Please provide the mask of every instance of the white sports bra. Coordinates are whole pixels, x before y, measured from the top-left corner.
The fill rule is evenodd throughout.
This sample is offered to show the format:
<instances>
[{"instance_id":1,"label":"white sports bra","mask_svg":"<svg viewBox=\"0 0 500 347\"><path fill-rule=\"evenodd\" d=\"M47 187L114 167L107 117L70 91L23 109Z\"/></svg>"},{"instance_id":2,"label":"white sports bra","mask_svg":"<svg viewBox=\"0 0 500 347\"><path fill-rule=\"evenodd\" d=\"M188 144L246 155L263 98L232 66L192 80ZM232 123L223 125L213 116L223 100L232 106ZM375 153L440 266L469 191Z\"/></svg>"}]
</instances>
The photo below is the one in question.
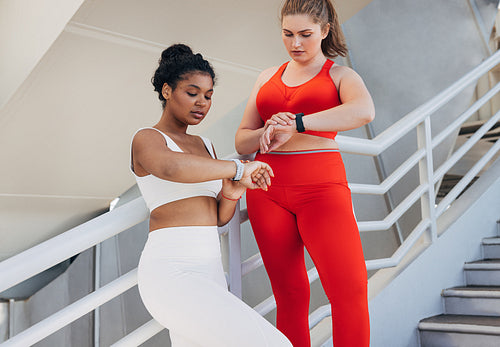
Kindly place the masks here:
<instances>
[{"instance_id":1,"label":"white sports bra","mask_svg":"<svg viewBox=\"0 0 500 347\"><path fill-rule=\"evenodd\" d=\"M167 203L191 197L202 196L207 196L216 198L222 188L222 181L221 179L195 183L182 183L165 180L157 177L151 174L141 177L137 176L134 171L131 163L131 170L135 177L139 188L144 199L150 211ZM167 147L173 151L179 152L183 152L177 144L167 135L155 128L140 128L134 135L138 132L144 129L153 129L162 134L166 141ZM200 136L212 158L216 159L210 139Z\"/></svg>"}]
</instances>

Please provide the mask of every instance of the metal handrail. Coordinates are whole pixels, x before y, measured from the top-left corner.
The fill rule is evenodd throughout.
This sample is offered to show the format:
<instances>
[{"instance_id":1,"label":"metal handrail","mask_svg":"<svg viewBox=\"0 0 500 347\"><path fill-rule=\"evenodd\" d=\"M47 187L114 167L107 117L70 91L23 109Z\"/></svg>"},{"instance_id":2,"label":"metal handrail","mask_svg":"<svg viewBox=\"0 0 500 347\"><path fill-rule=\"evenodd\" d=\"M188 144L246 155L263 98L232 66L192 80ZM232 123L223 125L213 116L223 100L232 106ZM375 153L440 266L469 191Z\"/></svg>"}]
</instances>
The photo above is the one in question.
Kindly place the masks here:
<instances>
[{"instance_id":1,"label":"metal handrail","mask_svg":"<svg viewBox=\"0 0 500 347\"><path fill-rule=\"evenodd\" d=\"M438 205L436 210L437 218L443 213L453 200L455 200L458 196L479 172L494 156L494 155L500 151L500 140L497 140L495 144L488 151L464 176Z\"/></svg>"},{"instance_id":2,"label":"metal handrail","mask_svg":"<svg viewBox=\"0 0 500 347\"><path fill-rule=\"evenodd\" d=\"M392 256L388 258L369 260L365 261L366 265L368 271L397 266L403 258L410 250L419 238L428 230L431 225L431 221L428 219L426 219L421 221L404 241L402 245L398 248Z\"/></svg>"},{"instance_id":3,"label":"metal handrail","mask_svg":"<svg viewBox=\"0 0 500 347\"><path fill-rule=\"evenodd\" d=\"M424 195L429 188L428 184L418 186L412 193L411 193L392 211L382 220L378 221L366 221L358 222L358 227L359 231L363 232L374 231L386 230L390 228L408 209L410 207L420 198Z\"/></svg>"},{"instance_id":4,"label":"metal handrail","mask_svg":"<svg viewBox=\"0 0 500 347\"><path fill-rule=\"evenodd\" d=\"M157 334L166 328L164 327L154 320L150 320L135 330L114 343L111 347L123 347L138 346L146 341L153 336Z\"/></svg>"},{"instance_id":5,"label":"metal handrail","mask_svg":"<svg viewBox=\"0 0 500 347\"><path fill-rule=\"evenodd\" d=\"M500 110L495 115L486 122L458 149L450 156L450 158L437 169L434 174L434 184L465 155L482 137L485 134L493 127L500 118Z\"/></svg>"},{"instance_id":6,"label":"metal handrail","mask_svg":"<svg viewBox=\"0 0 500 347\"><path fill-rule=\"evenodd\" d=\"M432 149L450 134L477 109L497 93L500 89L498 84L443 130L432 140L430 129L430 116L482 75L500 63L500 51L499 51L433 98L404 117L372 140L353 138L339 135L337 138L342 152L372 156L380 154L411 131L417 129L418 149L411 156L380 184L376 185L350 183L353 194L384 194L390 189L418 163L420 184L390 213L381 221L358 222L360 231L387 230L410 208L420 199L422 207L422 219L406 238L402 244L390 258L366 260L367 270L397 266L425 231L431 230L431 242L437 238L436 227L436 220L472 179L500 149L500 141L496 142L488 152L464 177L436 207L434 199L434 185L444 174L500 117L500 112L484 124L476 134L453 155L444 162L435 173L433 169ZM0 285L0 292L13 286L76 254L81 252L147 219L148 211L141 197L137 199L6 260L0 263L0 271L2 278ZM103 287L34 326L15 336L1 345L7 346L21 339L32 342L39 341L41 336L70 323L75 316L88 309L92 310L111 298L118 296L127 288L136 284L134 270ZM231 291L241 297L241 277L262 265L262 261L257 254L241 264L240 255L240 224L248 218L244 210L232 218L227 234L230 245L230 256L229 283ZM162 329L156 324L149 322L118 342L117 346L124 341L144 341ZM276 306L273 295L254 307L260 314L266 314ZM316 269L312 268L308 272L310 282L317 280L318 276Z\"/></svg>"},{"instance_id":7,"label":"metal handrail","mask_svg":"<svg viewBox=\"0 0 500 347\"><path fill-rule=\"evenodd\" d=\"M309 329L313 328L318 324L325 318L329 316L331 316L331 306L329 305L324 305L319 307L314 311L314 312L310 314L309 319Z\"/></svg>"},{"instance_id":8,"label":"metal handrail","mask_svg":"<svg viewBox=\"0 0 500 347\"><path fill-rule=\"evenodd\" d=\"M500 81L495 86L486 93L472 105L464 112L444 130L439 133L432 141L432 145L433 149L437 147L440 143L455 131L476 112L487 102L500 91Z\"/></svg>"},{"instance_id":9,"label":"metal handrail","mask_svg":"<svg viewBox=\"0 0 500 347\"><path fill-rule=\"evenodd\" d=\"M363 184L349 183L349 187L352 193L357 194L367 194L382 195L389 191L390 187L391 188L404 176L426 155L426 150L422 148L409 157L409 158L380 184Z\"/></svg>"},{"instance_id":10,"label":"metal handrail","mask_svg":"<svg viewBox=\"0 0 500 347\"><path fill-rule=\"evenodd\" d=\"M107 302L131 288L137 284L137 270L135 269L111 282L62 309L18 334L1 344L2 347L13 346L30 346L41 340L56 331Z\"/></svg>"},{"instance_id":11,"label":"metal handrail","mask_svg":"<svg viewBox=\"0 0 500 347\"><path fill-rule=\"evenodd\" d=\"M65 232L5 260L0 263L0 272L2 279L0 283L0 292L1 292L73 256L78 254L115 235L134 226L147 219L149 215L146 205L141 197Z\"/></svg>"}]
</instances>

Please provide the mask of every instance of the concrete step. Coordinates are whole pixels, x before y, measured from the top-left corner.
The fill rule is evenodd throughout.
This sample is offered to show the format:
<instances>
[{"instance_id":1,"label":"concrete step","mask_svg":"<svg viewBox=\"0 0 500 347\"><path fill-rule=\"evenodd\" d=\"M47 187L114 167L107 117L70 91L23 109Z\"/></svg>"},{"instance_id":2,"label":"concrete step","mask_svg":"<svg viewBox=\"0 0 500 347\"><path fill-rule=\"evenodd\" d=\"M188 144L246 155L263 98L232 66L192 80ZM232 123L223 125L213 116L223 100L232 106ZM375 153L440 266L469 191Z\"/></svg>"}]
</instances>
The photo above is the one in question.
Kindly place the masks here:
<instances>
[{"instance_id":1,"label":"concrete step","mask_svg":"<svg viewBox=\"0 0 500 347\"><path fill-rule=\"evenodd\" d=\"M500 316L500 286L469 286L465 287L456 287L443 290L442 295L444 299L445 310L446 314L463 315Z\"/></svg>"},{"instance_id":2,"label":"concrete step","mask_svg":"<svg viewBox=\"0 0 500 347\"><path fill-rule=\"evenodd\" d=\"M500 286L500 259L491 259L487 260L484 260L467 263L464 265L464 269L466 278L466 284L472 286Z\"/></svg>"},{"instance_id":3,"label":"concrete step","mask_svg":"<svg viewBox=\"0 0 500 347\"><path fill-rule=\"evenodd\" d=\"M487 238L483 239L482 243L484 259L500 259L500 237L493 237L491 238Z\"/></svg>"},{"instance_id":4,"label":"concrete step","mask_svg":"<svg viewBox=\"0 0 500 347\"><path fill-rule=\"evenodd\" d=\"M475 346L488 347L496 347L500 346L500 317L464 315L451 315L445 314L423 319L418 325L420 336L421 347L471 347Z\"/></svg>"}]
</instances>

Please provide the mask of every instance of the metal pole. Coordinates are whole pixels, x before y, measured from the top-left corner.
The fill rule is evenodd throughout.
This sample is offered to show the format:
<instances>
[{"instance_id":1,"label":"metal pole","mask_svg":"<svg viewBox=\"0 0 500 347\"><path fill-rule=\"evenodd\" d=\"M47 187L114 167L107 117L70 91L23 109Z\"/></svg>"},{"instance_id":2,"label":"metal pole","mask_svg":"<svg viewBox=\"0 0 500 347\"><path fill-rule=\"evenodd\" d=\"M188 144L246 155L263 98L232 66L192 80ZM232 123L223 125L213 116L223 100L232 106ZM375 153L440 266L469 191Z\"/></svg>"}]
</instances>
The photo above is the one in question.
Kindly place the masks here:
<instances>
[{"instance_id":1,"label":"metal pole","mask_svg":"<svg viewBox=\"0 0 500 347\"><path fill-rule=\"evenodd\" d=\"M94 248L94 292L100 288L100 280L101 250L101 245L99 242ZM94 322L93 323L94 347L100 347L100 306L94 310L93 314L93 318Z\"/></svg>"},{"instance_id":2,"label":"metal pole","mask_svg":"<svg viewBox=\"0 0 500 347\"><path fill-rule=\"evenodd\" d=\"M12 338L15 334L15 307L14 309L15 304L15 300L13 299L9 299L9 324L8 339Z\"/></svg>"},{"instance_id":3,"label":"metal pole","mask_svg":"<svg viewBox=\"0 0 500 347\"><path fill-rule=\"evenodd\" d=\"M229 223L228 241L229 245L229 290L235 295L240 298L242 297L242 281L241 258L241 234L240 211L240 202L238 202L236 206L235 214Z\"/></svg>"},{"instance_id":4,"label":"metal pole","mask_svg":"<svg viewBox=\"0 0 500 347\"><path fill-rule=\"evenodd\" d=\"M476 0L468 0L468 3L473 15L474 21L478 30L481 40L484 49L487 54L487 55L491 56L492 54L489 44L490 35L489 34L486 29L485 24L482 18L481 14L477 5Z\"/></svg>"},{"instance_id":5,"label":"metal pole","mask_svg":"<svg viewBox=\"0 0 500 347\"><path fill-rule=\"evenodd\" d=\"M418 149L425 148L426 152L426 156L419 161L419 177L421 185L427 185L427 192L421 196L421 208L422 220L428 219L431 221L430 230L430 234L431 242L434 242L437 238L436 210L435 201L435 197L433 173L433 160L431 130L430 117L428 114L423 123L420 123L417 127L417 131Z\"/></svg>"}]
</instances>

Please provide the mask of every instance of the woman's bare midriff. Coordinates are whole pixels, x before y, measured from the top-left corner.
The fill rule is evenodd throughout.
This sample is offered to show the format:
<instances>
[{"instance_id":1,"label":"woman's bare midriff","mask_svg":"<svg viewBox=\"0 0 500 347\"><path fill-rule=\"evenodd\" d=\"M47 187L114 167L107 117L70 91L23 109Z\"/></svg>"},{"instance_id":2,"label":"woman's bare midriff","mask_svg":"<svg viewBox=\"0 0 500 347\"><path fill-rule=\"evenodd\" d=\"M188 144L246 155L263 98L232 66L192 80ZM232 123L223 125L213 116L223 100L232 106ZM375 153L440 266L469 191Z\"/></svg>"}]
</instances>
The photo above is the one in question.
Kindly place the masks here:
<instances>
[{"instance_id":1,"label":"woman's bare midriff","mask_svg":"<svg viewBox=\"0 0 500 347\"><path fill-rule=\"evenodd\" d=\"M150 217L150 231L151 231L163 228L185 226L217 226L217 202L215 198L204 196L198 196L196 197L188 198L168 203L157 208L152 211Z\"/></svg>"},{"instance_id":2,"label":"woman's bare midriff","mask_svg":"<svg viewBox=\"0 0 500 347\"><path fill-rule=\"evenodd\" d=\"M272 151L301 151L305 150L328 149L339 149L338 145L336 141L329 138L306 134L294 134L286 143Z\"/></svg>"}]
</instances>

